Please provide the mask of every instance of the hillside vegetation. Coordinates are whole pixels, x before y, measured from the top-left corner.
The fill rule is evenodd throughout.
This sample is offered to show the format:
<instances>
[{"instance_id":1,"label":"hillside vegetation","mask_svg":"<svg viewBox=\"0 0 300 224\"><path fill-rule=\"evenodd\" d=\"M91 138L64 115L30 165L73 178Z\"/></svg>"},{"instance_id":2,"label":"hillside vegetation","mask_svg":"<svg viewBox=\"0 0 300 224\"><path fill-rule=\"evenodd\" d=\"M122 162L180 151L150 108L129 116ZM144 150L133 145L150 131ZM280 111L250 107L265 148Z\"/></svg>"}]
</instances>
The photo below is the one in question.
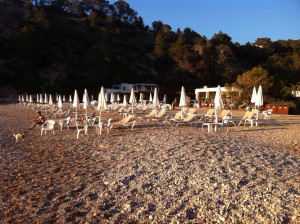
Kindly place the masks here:
<instances>
[{"instance_id":1,"label":"hillside vegetation","mask_svg":"<svg viewBox=\"0 0 300 224\"><path fill-rule=\"evenodd\" d=\"M179 91L181 85L185 86L188 92L205 85L212 86L227 84L241 86L250 78L264 76L263 84L269 94L275 98L288 98L291 90L297 88L297 84L300 80L300 40L281 40L272 42L269 38L258 38L253 44L247 43L243 45L233 43L230 36L220 31L210 39L197 33L189 28L174 31L169 25L159 21L154 21L151 27L145 26L142 17L124 1L117 1L112 4L104 0L85 0L81 1L59 0L52 1L48 0L41 1L0 0L0 87L10 86L21 92L35 92L39 91L69 93L76 88L80 90L86 87L93 91L99 91L102 84L107 87L122 82L136 83L141 82L153 82L161 85L161 89L171 91ZM245 88L251 88L256 82L246 82Z\"/></svg>"}]
</instances>

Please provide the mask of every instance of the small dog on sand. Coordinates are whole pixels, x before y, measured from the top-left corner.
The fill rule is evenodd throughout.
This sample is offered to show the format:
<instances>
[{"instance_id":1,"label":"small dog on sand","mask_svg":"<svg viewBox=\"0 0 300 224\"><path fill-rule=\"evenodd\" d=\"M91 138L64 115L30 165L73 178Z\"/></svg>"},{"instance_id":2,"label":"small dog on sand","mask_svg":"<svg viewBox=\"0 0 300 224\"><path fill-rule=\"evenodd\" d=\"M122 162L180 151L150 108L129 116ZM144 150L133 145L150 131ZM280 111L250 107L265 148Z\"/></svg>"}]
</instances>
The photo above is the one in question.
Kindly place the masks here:
<instances>
[{"instance_id":1,"label":"small dog on sand","mask_svg":"<svg viewBox=\"0 0 300 224\"><path fill-rule=\"evenodd\" d=\"M23 134L15 134L14 132L13 136L15 137L17 143L20 139L21 140L25 138L25 136L26 132L21 133Z\"/></svg>"}]
</instances>

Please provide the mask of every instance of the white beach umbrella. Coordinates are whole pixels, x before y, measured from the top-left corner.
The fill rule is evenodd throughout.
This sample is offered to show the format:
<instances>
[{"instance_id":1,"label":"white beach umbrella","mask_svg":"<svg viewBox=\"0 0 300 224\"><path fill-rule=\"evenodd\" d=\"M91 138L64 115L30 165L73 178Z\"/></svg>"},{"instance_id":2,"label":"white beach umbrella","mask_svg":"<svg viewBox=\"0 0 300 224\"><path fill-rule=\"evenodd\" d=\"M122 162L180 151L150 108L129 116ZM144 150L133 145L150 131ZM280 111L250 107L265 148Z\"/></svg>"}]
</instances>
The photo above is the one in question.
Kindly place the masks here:
<instances>
[{"instance_id":1,"label":"white beach umbrella","mask_svg":"<svg viewBox=\"0 0 300 224\"><path fill-rule=\"evenodd\" d=\"M94 97L95 96L91 95L91 101L94 101Z\"/></svg>"},{"instance_id":2,"label":"white beach umbrella","mask_svg":"<svg viewBox=\"0 0 300 224\"><path fill-rule=\"evenodd\" d=\"M153 99L153 103L152 101L153 105L155 105L155 106L159 105L159 101L157 88L155 87Z\"/></svg>"},{"instance_id":3,"label":"white beach umbrella","mask_svg":"<svg viewBox=\"0 0 300 224\"><path fill-rule=\"evenodd\" d=\"M25 98L26 102L30 101L29 100L28 95L26 93Z\"/></svg>"},{"instance_id":4,"label":"white beach umbrella","mask_svg":"<svg viewBox=\"0 0 300 224\"><path fill-rule=\"evenodd\" d=\"M30 95L29 98L29 102L32 103L33 102L32 97L32 95Z\"/></svg>"},{"instance_id":5,"label":"white beach umbrella","mask_svg":"<svg viewBox=\"0 0 300 224\"><path fill-rule=\"evenodd\" d=\"M124 94L123 99L123 106L124 106L128 105L127 100L127 96L128 95Z\"/></svg>"},{"instance_id":6,"label":"white beach umbrella","mask_svg":"<svg viewBox=\"0 0 300 224\"><path fill-rule=\"evenodd\" d=\"M132 104L132 115L133 113L133 108L137 101L136 102L135 94L133 89L132 87L129 101L130 104Z\"/></svg>"},{"instance_id":7,"label":"white beach umbrella","mask_svg":"<svg viewBox=\"0 0 300 224\"><path fill-rule=\"evenodd\" d=\"M58 101L59 97L57 93L55 94L56 96L56 101Z\"/></svg>"},{"instance_id":8,"label":"white beach umbrella","mask_svg":"<svg viewBox=\"0 0 300 224\"><path fill-rule=\"evenodd\" d=\"M48 97L46 93L45 92L44 103L47 104L48 104Z\"/></svg>"},{"instance_id":9,"label":"white beach umbrella","mask_svg":"<svg viewBox=\"0 0 300 224\"><path fill-rule=\"evenodd\" d=\"M251 99L251 103L255 103L256 101L256 89L254 85Z\"/></svg>"},{"instance_id":10,"label":"white beach umbrella","mask_svg":"<svg viewBox=\"0 0 300 224\"><path fill-rule=\"evenodd\" d=\"M59 95L58 100L58 109L59 107L61 111L62 108L62 100L61 95Z\"/></svg>"},{"instance_id":11,"label":"white beach umbrella","mask_svg":"<svg viewBox=\"0 0 300 224\"><path fill-rule=\"evenodd\" d=\"M163 102L166 104L167 102L167 94L164 94Z\"/></svg>"},{"instance_id":12,"label":"white beach umbrella","mask_svg":"<svg viewBox=\"0 0 300 224\"><path fill-rule=\"evenodd\" d=\"M118 93L117 97L117 101L119 104L120 100L120 95Z\"/></svg>"},{"instance_id":13,"label":"white beach umbrella","mask_svg":"<svg viewBox=\"0 0 300 224\"><path fill-rule=\"evenodd\" d=\"M86 109L86 120L87 118L87 109L91 107L91 106L87 90L86 88L84 91L84 97L83 101L84 105L83 104L83 109Z\"/></svg>"},{"instance_id":14,"label":"white beach umbrella","mask_svg":"<svg viewBox=\"0 0 300 224\"><path fill-rule=\"evenodd\" d=\"M26 102L25 101L23 94L21 98L22 102Z\"/></svg>"},{"instance_id":15,"label":"white beach umbrella","mask_svg":"<svg viewBox=\"0 0 300 224\"><path fill-rule=\"evenodd\" d=\"M115 98L113 93L111 91L110 97L110 101L111 103L115 102Z\"/></svg>"},{"instance_id":16,"label":"white beach umbrella","mask_svg":"<svg viewBox=\"0 0 300 224\"><path fill-rule=\"evenodd\" d=\"M49 94L49 98L48 105L51 105L49 106L53 105L53 101L52 96L53 95Z\"/></svg>"},{"instance_id":17,"label":"white beach umbrella","mask_svg":"<svg viewBox=\"0 0 300 224\"><path fill-rule=\"evenodd\" d=\"M64 94L63 97L63 102L66 102L66 98Z\"/></svg>"},{"instance_id":18,"label":"white beach umbrella","mask_svg":"<svg viewBox=\"0 0 300 224\"><path fill-rule=\"evenodd\" d=\"M19 94L18 99L19 103L21 100L21 96Z\"/></svg>"},{"instance_id":19,"label":"white beach umbrella","mask_svg":"<svg viewBox=\"0 0 300 224\"><path fill-rule=\"evenodd\" d=\"M72 97L70 93L69 98L69 102L72 103Z\"/></svg>"},{"instance_id":20,"label":"white beach umbrella","mask_svg":"<svg viewBox=\"0 0 300 224\"><path fill-rule=\"evenodd\" d=\"M142 93L140 93L139 101L142 103L144 98L144 94Z\"/></svg>"},{"instance_id":21,"label":"white beach umbrella","mask_svg":"<svg viewBox=\"0 0 300 224\"><path fill-rule=\"evenodd\" d=\"M39 99L39 94L37 94L36 102L39 103L40 102Z\"/></svg>"},{"instance_id":22,"label":"white beach umbrella","mask_svg":"<svg viewBox=\"0 0 300 224\"><path fill-rule=\"evenodd\" d=\"M256 119L258 119L258 108L259 106L263 106L263 95L262 86L260 85L258 90L256 96L255 106L257 106L257 112L256 110L257 116L256 114Z\"/></svg>"},{"instance_id":23,"label":"white beach umbrella","mask_svg":"<svg viewBox=\"0 0 300 224\"><path fill-rule=\"evenodd\" d=\"M77 112L79 104L80 104L78 94L76 88L75 90L73 100L73 107L76 108L75 117L76 122L77 120Z\"/></svg>"},{"instance_id":24,"label":"white beach umbrella","mask_svg":"<svg viewBox=\"0 0 300 224\"><path fill-rule=\"evenodd\" d=\"M108 93L106 91L105 95L105 99L107 103L108 101Z\"/></svg>"},{"instance_id":25,"label":"white beach umbrella","mask_svg":"<svg viewBox=\"0 0 300 224\"><path fill-rule=\"evenodd\" d=\"M224 106L222 99L220 84L217 89L216 94L214 99L215 109L215 122L216 124L218 120L217 117L217 110L225 107Z\"/></svg>"},{"instance_id":26,"label":"white beach umbrella","mask_svg":"<svg viewBox=\"0 0 300 224\"><path fill-rule=\"evenodd\" d=\"M180 98L179 106L181 107L185 107L187 104L187 99L184 87L182 86Z\"/></svg>"},{"instance_id":27,"label":"white beach umbrella","mask_svg":"<svg viewBox=\"0 0 300 224\"><path fill-rule=\"evenodd\" d=\"M39 99L41 104L45 103L44 102L42 94L40 94L40 98Z\"/></svg>"},{"instance_id":28,"label":"white beach umbrella","mask_svg":"<svg viewBox=\"0 0 300 224\"><path fill-rule=\"evenodd\" d=\"M102 85L100 92L98 96L98 103L97 110L101 111L100 112L99 121L99 125L101 122L101 114L102 110L106 110L107 108L107 106L105 98L105 94L103 86ZM102 131L100 127L100 134L101 136L101 131Z\"/></svg>"},{"instance_id":29,"label":"white beach umbrella","mask_svg":"<svg viewBox=\"0 0 300 224\"><path fill-rule=\"evenodd\" d=\"M152 102L153 101L151 91L150 93L149 100L151 104Z\"/></svg>"}]
</instances>

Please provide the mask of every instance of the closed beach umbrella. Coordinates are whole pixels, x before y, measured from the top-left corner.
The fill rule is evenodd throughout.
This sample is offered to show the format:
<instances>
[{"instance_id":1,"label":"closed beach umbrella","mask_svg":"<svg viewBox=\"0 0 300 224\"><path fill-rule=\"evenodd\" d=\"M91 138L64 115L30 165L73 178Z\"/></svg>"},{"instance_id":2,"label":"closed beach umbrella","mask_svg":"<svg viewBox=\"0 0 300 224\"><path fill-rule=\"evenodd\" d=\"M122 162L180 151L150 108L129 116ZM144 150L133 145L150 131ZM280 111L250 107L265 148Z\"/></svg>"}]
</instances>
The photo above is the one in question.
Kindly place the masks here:
<instances>
[{"instance_id":1,"label":"closed beach umbrella","mask_svg":"<svg viewBox=\"0 0 300 224\"><path fill-rule=\"evenodd\" d=\"M83 109L86 109L86 120L87 118L87 109L91 107L91 106L87 90L86 88L84 91L84 97L83 101L84 105L83 104Z\"/></svg>"},{"instance_id":2,"label":"closed beach umbrella","mask_svg":"<svg viewBox=\"0 0 300 224\"><path fill-rule=\"evenodd\" d=\"M22 102L26 102L25 101L23 94L21 98Z\"/></svg>"},{"instance_id":3,"label":"closed beach umbrella","mask_svg":"<svg viewBox=\"0 0 300 224\"><path fill-rule=\"evenodd\" d=\"M259 106L263 106L263 97L262 86L260 85L258 90L257 93L256 97L255 106L257 106L257 112L256 110L257 116L256 114L256 119L258 119L258 108Z\"/></svg>"},{"instance_id":4,"label":"closed beach umbrella","mask_svg":"<svg viewBox=\"0 0 300 224\"><path fill-rule=\"evenodd\" d=\"M53 101L51 93L49 96L48 106L49 104L50 106L53 105Z\"/></svg>"},{"instance_id":5,"label":"closed beach umbrella","mask_svg":"<svg viewBox=\"0 0 300 224\"><path fill-rule=\"evenodd\" d=\"M39 103L39 94L37 94L36 102Z\"/></svg>"},{"instance_id":6,"label":"closed beach umbrella","mask_svg":"<svg viewBox=\"0 0 300 224\"><path fill-rule=\"evenodd\" d=\"M21 96L19 94L18 99L19 103L21 100Z\"/></svg>"},{"instance_id":7,"label":"closed beach umbrella","mask_svg":"<svg viewBox=\"0 0 300 224\"><path fill-rule=\"evenodd\" d=\"M108 101L108 93L105 93L105 99L107 103Z\"/></svg>"},{"instance_id":8,"label":"closed beach umbrella","mask_svg":"<svg viewBox=\"0 0 300 224\"><path fill-rule=\"evenodd\" d=\"M217 110L225 107L224 106L222 99L221 92L220 84L217 89L216 94L214 99L215 109L215 122L216 124L218 120L217 117Z\"/></svg>"},{"instance_id":9,"label":"closed beach umbrella","mask_svg":"<svg viewBox=\"0 0 300 224\"><path fill-rule=\"evenodd\" d=\"M120 95L118 93L117 97L117 101L119 104L120 100Z\"/></svg>"},{"instance_id":10,"label":"closed beach umbrella","mask_svg":"<svg viewBox=\"0 0 300 224\"><path fill-rule=\"evenodd\" d=\"M166 105L167 102L167 94L164 94L164 96L163 100Z\"/></svg>"},{"instance_id":11,"label":"closed beach umbrella","mask_svg":"<svg viewBox=\"0 0 300 224\"><path fill-rule=\"evenodd\" d=\"M102 85L100 92L98 96L98 103L97 110L101 111L100 112L99 121L99 125L101 122L101 114L102 110L106 110L107 108L107 106L105 98L105 94L103 86ZM101 134L101 128L100 130L100 136Z\"/></svg>"},{"instance_id":12,"label":"closed beach umbrella","mask_svg":"<svg viewBox=\"0 0 300 224\"><path fill-rule=\"evenodd\" d=\"M66 102L66 98L64 94L63 97L63 102Z\"/></svg>"},{"instance_id":13,"label":"closed beach umbrella","mask_svg":"<svg viewBox=\"0 0 300 224\"><path fill-rule=\"evenodd\" d=\"M78 95L77 90L75 90L73 100L73 107L76 108L75 117L76 122L77 120L77 112L79 104L80 104Z\"/></svg>"},{"instance_id":14,"label":"closed beach umbrella","mask_svg":"<svg viewBox=\"0 0 300 224\"><path fill-rule=\"evenodd\" d=\"M29 102L32 103L33 102L32 97L32 95L30 95L29 98Z\"/></svg>"},{"instance_id":15,"label":"closed beach umbrella","mask_svg":"<svg viewBox=\"0 0 300 224\"><path fill-rule=\"evenodd\" d=\"M149 100L151 104L152 102L153 101L151 91L150 93Z\"/></svg>"},{"instance_id":16,"label":"closed beach umbrella","mask_svg":"<svg viewBox=\"0 0 300 224\"><path fill-rule=\"evenodd\" d=\"M94 97L95 96L91 95L91 101L94 101Z\"/></svg>"},{"instance_id":17,"label":"closed beach umbrella","mask_svg":"<svg viewBox=\"0 0 300 224\"><path fill-rule=\"evenodd\" d=\"M72 97L70 93L69 98L69 102L72 103Z\"/></svg>"},{"instance_id":18,"label":"closed beach umbrella","mask_svg":"<svg viewBox=\"0 0 300 224\"><path fill-rule=\"evenodd\" d=\"M187 104L187 99L184 87L182 86L180 98L179 106L181 107L185 107Z\"/></svg>"},{"instance_id":19,"label":"closed beach umbrella","mask_svg":"<svg viewBox=\"0 0 300 224\"><path fill-rule=\"evenodd\" d=\"M128 105L127 100L127 96L128 95L124 94L123 99L123 106L124 106Z\"/></svg>"},{"instance_id":20,"label":"closed beach umbrella","mask_svg":"<svg viewBox=\"0 0 300 224\"><path fill-rule=\"evenodd\" d=\"M57 102L59 97L57 93L56 92L56 100Z\"/></svg>"},{"instance_id":21,"label":"closed beach umbrella","mask_svg":"<svg viewBox=\"0 0 300 224\"><path fill-rule=\"evenodd\" d=\"M40 94L40 98L39 99L41 104L43 104L44 103L42 94Z\"/></svg>"},{"instance_id":22,"label":"closed beach umbrella","mask_svg":"<svg viewBox=\"0 0 300 224\"><path fill-rule=\"evenodd\" d=\"M251 99L251 103L255 103L256 101L256 89L254 85Z\"/></svg>"},{"instance_id":23,"label":"closed beach umbrella","mask_svg":"<svg viewBox=\"0 0 300 224\"><path fill-rule=\"evenodd\" d=\"M140 100L141 104L144 98L144 94L142 93L140 93L139 102Z\"/></svg>"},{"instance_id":24,"label":"closed beach umbrella","mask_svg":"<svg viewBox=\"0 0 300 224\"><path fill-rule=\"evenodd\" d=\"M113 93L111 93L110 96L110 101L111 103L115 102L115 98Z\"/></svg>"},{"instance_id":25,"label":"closed beach umbrella","mask_svg":"<svg viewBox=\"0 0 300 224\"><path fill-rule=\"evenodd\" d=\"M159 105L159 101L157 88L155 87L153 99L153 103L152 101L153 105L155 105L155 106Z\"/></svg>"},{"instance_id":26,"label":"closed beach umbrella","mask_svg":"<svg viewBox=\"0 0 300 224\"><path fill-rule=\"evenodd\" d=\"M58 109L59 107L61 111L62 108L62 100L61 95L59 95L58 100Z\"/></svg>"},{"instance_id":27,"label":"closed beach umbrella","mask_svg":"<svg viewBox=\"0 0 300 224\"><path fill-rule=\"evenodd\" d=\"M26 102L30 101L29 100L28 95L26 93L25 98Z\"/></svg>"},{"instance_id":28,"label":"closed beach umbrella","mask_svg":"<svg viewBox=\"0 0 300 224\"><path fill-rule=\"evenodd\" d=\"M47 104L48 104L48 97L46 93L45 92L44 103Z\"/></svg>"},{"instance_id":29,"label":"closed beach umbrella","mask_svg":"<svg viewBox=\"0 0 300 224\"><path fill-rule=\"evenodd\" d=\"M133 109L135 103L136 105L136 101L135 94L133 88L132 88L130 96L129 103L132 104L132 112L133 114Z\"/></svg>"}]
</instances>

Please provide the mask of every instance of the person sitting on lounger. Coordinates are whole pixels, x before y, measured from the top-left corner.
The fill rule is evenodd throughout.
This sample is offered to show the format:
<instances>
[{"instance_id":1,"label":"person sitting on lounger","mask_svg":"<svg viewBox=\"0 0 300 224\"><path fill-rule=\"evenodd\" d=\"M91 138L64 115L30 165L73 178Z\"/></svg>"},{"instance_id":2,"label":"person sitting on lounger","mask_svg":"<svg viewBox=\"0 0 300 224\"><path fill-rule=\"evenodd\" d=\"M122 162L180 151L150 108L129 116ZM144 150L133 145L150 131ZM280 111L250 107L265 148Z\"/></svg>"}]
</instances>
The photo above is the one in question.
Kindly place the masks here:
<instances>
[{"instance_id":1,"label":"person sitting on lounger","mask_svg":"<svg viewBox=\"0 0 300 224\"><path fill-rule=\"evenodd\" d=\"M40 111L38 111L37 114L38 115L38 119L33 121L33 123L31 127L31 128L28 129L31 130L38 124L41 125L46 121L46 118L42 115Z\"/></svg>"}]
</instances>

